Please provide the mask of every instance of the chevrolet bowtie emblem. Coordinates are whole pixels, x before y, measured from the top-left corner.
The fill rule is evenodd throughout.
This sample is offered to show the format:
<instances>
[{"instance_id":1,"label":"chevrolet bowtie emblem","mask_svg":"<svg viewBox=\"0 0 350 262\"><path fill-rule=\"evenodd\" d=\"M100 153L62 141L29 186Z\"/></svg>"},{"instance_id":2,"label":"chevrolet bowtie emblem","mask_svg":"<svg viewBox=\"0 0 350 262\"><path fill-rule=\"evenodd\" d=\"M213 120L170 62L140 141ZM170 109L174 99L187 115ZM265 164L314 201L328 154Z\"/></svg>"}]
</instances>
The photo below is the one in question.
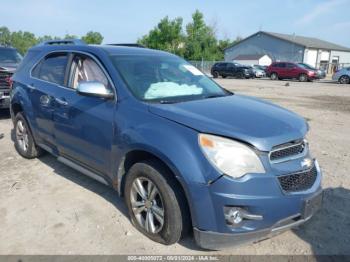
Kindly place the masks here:
<instances>
[{"instance_id":1,"label":"chevrolet bowtie emblem","mask_svg":"<svg viewBox=\"0 0 350 262\"><path fill-rule=\"evenodd\" d=\"M312 164L312 160L309 158L304 159L301 163L301 167L306 169L311 168Z\"/></svg>"}]
</instances>

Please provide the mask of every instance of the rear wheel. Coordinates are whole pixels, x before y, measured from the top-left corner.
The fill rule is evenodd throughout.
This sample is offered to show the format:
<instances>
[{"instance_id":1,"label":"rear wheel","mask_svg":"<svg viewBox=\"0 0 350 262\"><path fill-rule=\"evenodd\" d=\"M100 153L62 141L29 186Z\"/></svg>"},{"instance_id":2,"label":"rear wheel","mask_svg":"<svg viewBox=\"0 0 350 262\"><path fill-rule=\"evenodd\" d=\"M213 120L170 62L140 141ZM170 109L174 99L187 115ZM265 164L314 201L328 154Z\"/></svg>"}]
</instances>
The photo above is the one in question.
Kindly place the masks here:
<instances>
[{"instance_id":1,"label":"rear wheel","mask_svg":"<svg viewBox=\"0 0 350 262\"><path fill-rule=\"evenodd\" d=\"M349 84L350 82L350 77L345 75L343 77L342 75L339 79L339 83L342 84Z\"/></svg>"},{"instance_id":2,"label":"rear wheel","mask_svg":"<svg viewBox=\"0 0 350 262\"><path fill-rule=\"evenodd\" d=\"M278 76L277 73L271 73L270 78L272 80L278 80Z\"/></svg>"},{"instance_id":3,"label":"rear wheel","mask_svg":"<svg viewBox=\"0 0 350 262\"><path fill-rule=\"evenodd\" d=\"M15 143L15 148L20 155L25 158L30 159L35 158L41 155L43 151L38 147L36 145L34 140L30 129L25 118L24 117L22 113L18 113L15 118L14 126L15 132L15 138L14 145Z\"/></svg>"},{"instance_id":4,"label":"rear wheel","mask_svg":"<svg viewBox=\"0 0 350 262\"><path fill-rule=\"evenodd\" d=\"M187 208L184 205L186 200L182 198L178 187L166 168L157 161L149 160L132 165L127 175L125 185L125 199L131 220L135 227L142 233L151 239L157 242L168 245L176 243L187 230L189 225Z\"/></svg>"},{"instance_id":5,"label":"rear wheel","mask_svg":"<svg viewBox=\"0 0 350 262\"><path fill-rule=\"evenodd\" d=\"M306 74L300 74L298 79L299 79L300 82L304 82L308 81L308 78Z\"/></svg>"},{"instance_id":6,"label":"rear wheel","mask_svg":"<svg viewBox=\"0 0 350 262\"><path fill-rule=\"evenodd\" d=\"M213 78L218 78L219 77L219 73L216 71L214 71L213 74Z\"/></svg>"}]
</instances>

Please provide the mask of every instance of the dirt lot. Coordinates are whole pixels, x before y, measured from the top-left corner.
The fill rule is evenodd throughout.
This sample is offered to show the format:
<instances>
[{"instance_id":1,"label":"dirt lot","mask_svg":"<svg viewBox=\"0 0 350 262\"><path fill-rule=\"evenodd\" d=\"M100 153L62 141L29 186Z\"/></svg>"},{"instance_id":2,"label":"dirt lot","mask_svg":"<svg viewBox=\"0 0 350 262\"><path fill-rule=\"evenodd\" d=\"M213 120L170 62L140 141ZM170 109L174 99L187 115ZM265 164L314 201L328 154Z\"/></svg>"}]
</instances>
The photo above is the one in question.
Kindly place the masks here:
<instances>
[{"instance_id":1,"label":"dirt lot","mask_svg":"<svg viewBox=\"0 0 350 262\"><path fill-rule=\"evenodd\" d=\"M350 85L343 86L332 83L304 83L283 81L220 79L217 81L225 87L238 93L260 97L288 108L302 115L309 121L311 128L309 139L314 156L318 158L324 173L325 200L323 209L308 223L297 230L290 231L268 240L257 243L224 250L217 252L209 252L198 249L190 237L173 246L165 246L152 242L135 230L126 216L126 209L122 200L110 189L86 177L59 163L49 155L31 161L23 159L15 152L10 135L12 124L7 112L2 112L0 118L0 133L5 133L5 138L0 141L0 254L350 254L350 181L349 177L350 163Z\"/></svg>"}]
</instances>

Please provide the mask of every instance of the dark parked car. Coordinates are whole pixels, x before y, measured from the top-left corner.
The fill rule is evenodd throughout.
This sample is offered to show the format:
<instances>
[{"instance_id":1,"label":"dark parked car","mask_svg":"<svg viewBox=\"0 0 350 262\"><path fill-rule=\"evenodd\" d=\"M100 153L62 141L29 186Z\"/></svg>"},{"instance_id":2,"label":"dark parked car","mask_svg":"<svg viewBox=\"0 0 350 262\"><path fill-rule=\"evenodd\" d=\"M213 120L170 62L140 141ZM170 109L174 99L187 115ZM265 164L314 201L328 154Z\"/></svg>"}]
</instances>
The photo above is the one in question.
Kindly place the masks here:
<instances>
[{"instance_id":1,"label":"dark parked car","mask_svg":"<svg viewBox=\"0 0 350 262\"><path fill-rule=\"evenodd\" d=\"M241 65L237 63L229 62L217 62L211 69L211 73L214 78L221 76L225 79L228 75L229 76L240 78L254 78L255 76L252 67Z\"/></svg>"},{"instance_id":2,"label":"dark parked car","mask_svg":"<svg viewBox=\"0 0 350 262\"><path fill-rule=\"evenodd\" d=\"M313 70L307 69L295 63L287 62L273 62L267 69L267 73L269 77L273 80L282 79L297 79L302 82L309 81L313 80L317 78L316 72Z\"/></svg>"},{"instance_id":3,"label":"dark parked car","mask_svg":"<svg viewBox=\"0 0 350 262\"><path fill-rule=\"evenodd\" d=\"M65 45L58 41L46 43L30 49L13 79L13 87L11 93L11 114L14 125L14 144L19 154L26 158L38 157L46 150L61 162L104 184L113 187L125 200L132 223L141 232L153 240L168 245L176 242L189 230L193 230L196 241L203 248L214 249L259 240L299 225L310 219L319 208L322 200L321 173L318 163L311 155L306 137L309 128L304 118L273 104L250 97L238 95L225 90L189 63L170 53L143 48L107 46L91 46L78 44L74 41Z\"/></svg>"},{"instance_id":4,"label":"dark parked car","mask_svg":"<svg viewBox=\"0 0 350 262\"><path fill-rule=\"evenodd\" d=\"M10 96L11 78L17 67L19 63L22 59L21 55L18 53L16 49L8 47L4 47L0 46L0 109L3 108L8 108L9 106Z\"/></svg>"},{"instance_id":5,"label":"dark parked car","mask_svg":"<svg viewBox=\"0 0 350 262\"><path fill-rule=\"evenodd\" d=\"M311 66L311 65L304 63L298 63L298 65L306 69L315 71L316 75L316 79L324 79L326 76L326 71L322 69L316 69L316 68Z\"/></svg>"}]
</instances>

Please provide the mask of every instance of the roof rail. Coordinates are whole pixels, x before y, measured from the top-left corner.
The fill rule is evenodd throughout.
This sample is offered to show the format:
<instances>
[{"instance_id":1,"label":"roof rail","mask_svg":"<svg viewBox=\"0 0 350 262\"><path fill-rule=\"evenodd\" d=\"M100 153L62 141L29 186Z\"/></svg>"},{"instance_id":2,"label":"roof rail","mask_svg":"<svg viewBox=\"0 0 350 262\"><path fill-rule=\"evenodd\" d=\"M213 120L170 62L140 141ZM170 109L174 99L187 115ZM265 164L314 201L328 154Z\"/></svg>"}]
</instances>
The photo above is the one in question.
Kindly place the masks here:
<instances>
[{"instance_id":1,"label":"roof rail","mask_svg":"<svg viewBox=\"0 0 350 262\"><path fill-rule=\"evenodd\" d=\"M85 45L87 44L83 41L79 39L66 39L62 40L53 40L45 41L39 44L40 46L47 45Z\"/></svg>"},{"instance_id":2,"label":"roof rail","mask_svg":"<svg viewBox=\"0 0 350 262\"><path fill-rule=\"evenodd\" d=\"M133 47L144 48L146 47L142 45L137 43L114 43L112 44L107 44L109 45L114 46L118 46Z\"/></svg>"}]
</instances>

